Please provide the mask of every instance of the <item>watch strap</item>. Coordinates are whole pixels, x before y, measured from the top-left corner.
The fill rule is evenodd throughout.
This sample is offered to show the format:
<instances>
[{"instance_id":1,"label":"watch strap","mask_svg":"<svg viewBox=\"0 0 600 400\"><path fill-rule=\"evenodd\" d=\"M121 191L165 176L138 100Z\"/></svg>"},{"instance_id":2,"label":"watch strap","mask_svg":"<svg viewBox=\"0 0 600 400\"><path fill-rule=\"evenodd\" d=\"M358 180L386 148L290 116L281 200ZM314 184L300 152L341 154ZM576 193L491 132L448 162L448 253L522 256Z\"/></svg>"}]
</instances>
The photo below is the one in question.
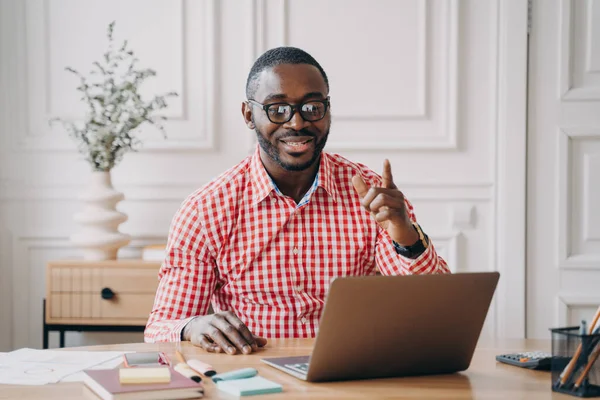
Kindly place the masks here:
<instances>
[{"instance_id":1,"label":"watch strap","mask_svg":"<svg viewBox=\"0 0 600 400\"><path fill-rule=\"evenodd\" d=\"M404 257L414 259L420 256L429 246L429 239L427 235L423 232L419 224L413 222L413 227L419 235L419 239L413 245L407 246L402 246L393 240L393 245L396 253Z\"/></svg>"}]
</instances>

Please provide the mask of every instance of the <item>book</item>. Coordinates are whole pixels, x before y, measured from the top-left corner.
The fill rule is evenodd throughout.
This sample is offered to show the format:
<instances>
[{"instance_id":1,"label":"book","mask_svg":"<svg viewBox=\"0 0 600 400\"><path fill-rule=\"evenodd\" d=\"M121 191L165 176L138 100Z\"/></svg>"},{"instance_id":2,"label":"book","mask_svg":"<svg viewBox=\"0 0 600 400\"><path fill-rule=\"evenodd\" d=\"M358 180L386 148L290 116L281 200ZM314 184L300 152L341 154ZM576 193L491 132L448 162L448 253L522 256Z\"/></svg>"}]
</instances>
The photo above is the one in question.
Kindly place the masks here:
<instances>
[{"instance_id":1,"label":"book","mask_svg":"<svg viewBox=\"0 0 600 400\"><path fill-rule=\"evenodd\" d=\"M142 368L123 368L119 369L119 380L121 384L129 384L152 383L169 383L171 380L170 369L166 367L150 368L152 367L144 367Z\"/></svg>"},{"instance_id":2,"label":"book","mask_svg":"<svg viewBox=\"0 0 600 400\"><path fill-rule=\"evenodd\" d=\"M191 399L203 397L204 392L202 383L197 383L169 367L172 380L168 383L121 384L119 380L119 369L99 370L84 370L85 376L84 382L86 386L104 400L135 400L139 399L150 400Z\"/></svg>"},{"instance_id":3,"label":"book","mask_svg":"<svg viewBox=\"0 0 600 400\"><path fill-rule=\"evenodd\" d=\"M247 396L282 392L282 386L279 384L259 376L254 376L256 377L230 380L224 380L216 382L218 389L230 394L238 396Z\"/></svg>"},{"instance_id":4,"label":"book","mask_svg":"<svg viewBox=\"0 0 600 400\"><path fill-rule=\"evenodd\" d=\"M142 260L149 261L160 261L160 262L164 261L166 253L166 244L158 244L156 245L151 245L145 246L142 250Z\"/></svg>"}]
</instances>

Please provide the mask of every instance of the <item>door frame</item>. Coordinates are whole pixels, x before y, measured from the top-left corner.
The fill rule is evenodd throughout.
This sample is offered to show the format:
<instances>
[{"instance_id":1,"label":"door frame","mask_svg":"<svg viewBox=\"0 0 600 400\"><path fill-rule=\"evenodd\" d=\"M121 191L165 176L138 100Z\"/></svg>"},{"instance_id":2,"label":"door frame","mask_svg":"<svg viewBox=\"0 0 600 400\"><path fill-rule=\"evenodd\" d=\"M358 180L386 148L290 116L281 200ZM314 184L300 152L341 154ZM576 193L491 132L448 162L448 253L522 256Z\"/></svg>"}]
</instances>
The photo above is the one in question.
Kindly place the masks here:
<instances>
[{"instance_id":1,"label":"door frame","mask_svg":"<svg viewBox=\"0 0 600 400\"><path fill-rule=\"evenodd\" d=\"M502 338L526 338L526 217L527 153L527 89L529 2L522 0L499 0L498 5L498 69L496 143L496 166L495 207L494 220L496 242L494 260L496 269L501 275L497 290L496 336Z\"/></svg>"}]
</instances>

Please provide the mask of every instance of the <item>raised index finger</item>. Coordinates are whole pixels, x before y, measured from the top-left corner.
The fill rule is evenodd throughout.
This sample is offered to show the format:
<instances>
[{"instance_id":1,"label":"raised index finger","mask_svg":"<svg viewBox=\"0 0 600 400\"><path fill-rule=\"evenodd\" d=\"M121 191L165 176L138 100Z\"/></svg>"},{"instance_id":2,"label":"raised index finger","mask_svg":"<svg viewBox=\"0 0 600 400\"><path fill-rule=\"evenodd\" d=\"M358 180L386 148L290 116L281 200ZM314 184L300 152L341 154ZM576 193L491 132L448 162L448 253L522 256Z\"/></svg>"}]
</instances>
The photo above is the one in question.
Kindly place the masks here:
<instances>
[{"instance_id":1,"label":"raised index finger","mask_svg":"<svg viewBox=\"0 0 600 400\"><path fill-rule=\"evenodd\" d=\"M395 189L396 187L393 181L393 178L391 169L391 165L388 159L384 159L384 165L382 177L382 187L384 188L388 188Z\"/></svg>"}]
</instances>

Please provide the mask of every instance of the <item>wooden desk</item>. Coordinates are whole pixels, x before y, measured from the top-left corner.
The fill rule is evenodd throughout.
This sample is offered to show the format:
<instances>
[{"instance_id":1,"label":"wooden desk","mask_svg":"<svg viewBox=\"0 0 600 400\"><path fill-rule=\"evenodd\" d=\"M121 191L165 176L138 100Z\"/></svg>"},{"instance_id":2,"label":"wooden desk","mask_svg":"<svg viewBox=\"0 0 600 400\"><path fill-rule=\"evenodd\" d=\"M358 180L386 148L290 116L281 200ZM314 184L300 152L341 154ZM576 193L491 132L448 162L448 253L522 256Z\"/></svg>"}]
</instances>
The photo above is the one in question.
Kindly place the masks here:
<instances>
[{"instance_id":1,"label":"wooden desk","mask_svg":"<svg viewBox=\"0 0 600 400\"><path fill-rule=\"evenodd\" d=\"M532 371L497 363L494 358L496 354L529 350L549 350L550 341L512 340L482 343L478 346L470 368L465 372L451 375L384 379L326 383L306 383L261 363L259 358L277 356L302 355L309 354L313 343L313 339L279 339L269 341L267 348L255 354L230 356L223 354L210 354L185 342L183 348L186 357L195 357L211 364L219 372L245 367L256 367L262 376L282 384L284 388L284 393L252 397L252 399L293 399L297 398L354 399L400 398L407 399L512 399L572 399L573 397L551 392L549 372ZM0 386L0 399L62 399L97 398L81 383L65 383L38 387L8 386ZM112 350L163 351L175 360L174 354L175 344L132 344L70 348L64 350ZM211 382L205 380L205 399L234 399L234 397L219 392Z\"/></svg>"}]
</instances>

